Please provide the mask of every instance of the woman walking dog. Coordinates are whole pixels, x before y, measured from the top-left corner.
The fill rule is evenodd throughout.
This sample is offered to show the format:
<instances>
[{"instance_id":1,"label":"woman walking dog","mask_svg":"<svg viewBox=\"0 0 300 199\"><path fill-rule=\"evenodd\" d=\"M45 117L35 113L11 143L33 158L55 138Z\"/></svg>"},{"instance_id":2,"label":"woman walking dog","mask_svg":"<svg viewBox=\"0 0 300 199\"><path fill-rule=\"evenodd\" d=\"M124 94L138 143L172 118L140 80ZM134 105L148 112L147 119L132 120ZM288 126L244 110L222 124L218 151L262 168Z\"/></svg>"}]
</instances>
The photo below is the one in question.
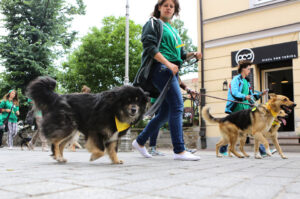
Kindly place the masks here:
<instances>
[{"instance_id":1,"label":"woman walking dog","mask_svg":"<svg viewBox=\"0 0 300 199\"><path fill-rule=\"evenodd\" d=\"M137 75L136 80L147 75L147 79L157 90L161 91L170 77L173 76L170 85L170 87L157 115L151 120L142 132L132 144L134 148L138 150L144 157L148 158L152 157L148 152L144 146L149 137L155 132L158 132L159 129L164 123L169 122L174 154L174 159L179 160L199 160L200 157L187 152L184 146L182 123L183 105L182 95L180 91L180 82L178 74L179 69L184 60L194 56L198 59L201 59L202 55L200 52L196 52L186 53L183 48L183 45L177 30L172 27L171 21L174 15L178 15L180 10L178 0L159 0L155 7L151 19L143 26L142 39L143 46L142 65L140 70ZM186 86L182 84L181 87L185 90L189 90Z\"/></svg>"},{"instance_id":2,"label":"woman walking dog","mask_svg":"<svg viewBox=\"0 0 300 199\"><path fill-rule=\"evenodd\" d=\"M234 100L239 101L245 103L254 103L253 99L257 100L267 93L267 91L261 92L254 92L254 91L251 87L248 77L250 73L250 68L252 64L250 61L244 60L239 63L238 68L238 75L237 75L232 79L229 90L228 91L228 99L230 100ZM229 114L242 110L250 109L250 106L245 104L236 103L228 101L226 105L225 112L225 113ZM229 145L225 145L220 148L220 152L223 156L227 156L228 154L227 150L228 146ZM262 156L266 156L266 152L265 147L261 144L259 148L259 150ZM273 153L276 151L272 150L271 152Z\"/></svg>"}]
</instances>

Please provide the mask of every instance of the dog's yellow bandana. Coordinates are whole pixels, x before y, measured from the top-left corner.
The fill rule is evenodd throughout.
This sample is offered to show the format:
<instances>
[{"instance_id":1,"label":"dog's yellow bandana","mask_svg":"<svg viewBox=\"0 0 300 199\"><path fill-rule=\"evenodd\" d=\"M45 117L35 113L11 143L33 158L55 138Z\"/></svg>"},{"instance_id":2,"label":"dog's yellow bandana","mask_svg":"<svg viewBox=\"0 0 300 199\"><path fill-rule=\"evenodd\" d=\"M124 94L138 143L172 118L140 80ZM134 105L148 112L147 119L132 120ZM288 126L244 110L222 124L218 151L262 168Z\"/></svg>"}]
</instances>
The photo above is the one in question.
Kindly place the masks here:
<instances>
[{"instance_id":1,"label":"dog's yellow bandana","mask_svg":"<svg viewBox=\"0 0 300 199\"><path fill-rule=\"evenodd\" d=\"M279 125L280 125L280 123L276 121L273 121L272 125L274 126Z\"/></svg>"},{"instance_id":2,"label":"dog's yellow bandana","mask_svg":"<svg viewBox=\"0 0 300 199\"><path fill-rule=\"evenodd\" d=\"M121 132L130 128L130 124L126 123L120 122L116 116L115 115L115 119L116 127L118 132Z\"/></svg>"},{"instance_id":3,"label":"dog's yellow bandana","mask_svg":"<svg viewBox=\"0 0 300 199\"><path fill-rule=\"evenodd\" d=\"M271 113L274 118L276 118L278 114L277 112L276 114L275 110L274 112L268 103L266 103L267 108Z\"/></svg>"}]
</instances>

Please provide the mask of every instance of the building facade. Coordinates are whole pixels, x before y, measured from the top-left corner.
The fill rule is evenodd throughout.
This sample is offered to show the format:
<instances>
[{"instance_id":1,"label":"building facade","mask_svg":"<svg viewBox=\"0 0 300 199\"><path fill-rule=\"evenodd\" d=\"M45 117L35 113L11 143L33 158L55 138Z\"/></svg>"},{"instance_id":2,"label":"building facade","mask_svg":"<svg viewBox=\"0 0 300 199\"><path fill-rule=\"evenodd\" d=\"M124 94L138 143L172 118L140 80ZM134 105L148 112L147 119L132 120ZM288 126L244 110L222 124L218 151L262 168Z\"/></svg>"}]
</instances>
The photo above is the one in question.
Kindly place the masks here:
<instances>
[{"instance_id":1,"label":"building facade","mask_svg":"<svg viewBox=\"0 0 300 199\"><path fill-rule=\"evenodd\" d=\"M300 0L228 0L224 1L218 0L198 0L198 13L199 49L203 49L203 68L199 63L199 87L205 89L206 94L223 98L227 98L227 91L223 89L223 84L226 80L229 85L233 76L237 74L237 63L239 60L246 59L253 61L250 78L251 83L255 90L263 91L268 88L270 93L282 94L287 96L296 103L300 104L300 60L298 54L300 43ZM296 135L300 130L300 106L298 105L294 111L289 117L287 126L281 128L279 136ZM206 123L206 138L207 148L214 148L220 136L218 126ZM222 117L226 115L224 112L226 102L219 100L206 97L206 105L211 107L211 113L217 117ZM267 101L267 96L260 101L264 103Z\"/></svg>"}]
</instances>

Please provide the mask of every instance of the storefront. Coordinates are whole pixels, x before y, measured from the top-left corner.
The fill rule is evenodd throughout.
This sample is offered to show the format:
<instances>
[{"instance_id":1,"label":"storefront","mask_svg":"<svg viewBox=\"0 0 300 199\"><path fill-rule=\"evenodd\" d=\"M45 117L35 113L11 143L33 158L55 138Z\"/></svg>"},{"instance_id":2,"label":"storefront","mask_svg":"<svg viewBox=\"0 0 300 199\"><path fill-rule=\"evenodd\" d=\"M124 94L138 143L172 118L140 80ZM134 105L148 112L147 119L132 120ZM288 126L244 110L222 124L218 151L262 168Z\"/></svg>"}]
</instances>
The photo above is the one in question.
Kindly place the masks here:
<instances>
[{"instance_id":1,"label":"storefront","mask_svg":"<svg viewBox=\"0 0 300 199\"><path fill-rule=\"evenodd\" d=\"M270 93L281 94L287 96L298 105L288 119L287 126L281 127L279 136L294 136L300 133L300 61L298 53L300 46L300 1L292 0L255 1L253 0L228 0L224 1L214 0L200 0L198 4L199 49L203 54L203 58L199 66L199 91L208 95L227 99L226 81L230 85L233 76L237 74L237 61L244 59L249 59L254 63L251 69L251 83L254 89L261 91L268 89ZM200 142L201 148L207 148L214 149L216 144L220 138L219 125L207 123L201 121L199 130L201 139ZM226 102L221 100L205 97L202 101L202 106L209 106L213 116L218 117L223 117L227 115L224 113ZM260 101L264 104L267 100L267 96Z\"/></svg>"},{"instance_id":2,"label":"storefront","mask_svg":"<svg viewBox=\"0 0 300 199\"><path fill-rule=\"evenodd\" d=\"M259 87L263 90L269 89L269 93L273 93L287 96L290 100L294 101L293 66L293 59L298 58L298 46L297 41L289 42L266 46L255 48L247 48L236 51L231 53L231 57L232 65L233 69L236 67L238 62L242 60L248 60L252 61L254 65L254 69L251 70L250 79L253 89L254 87L254 70L259 75L257 79L259 83ZM279 131L287 132L288 131L295 131L295 117L293 112L287 120L287 125L281 127ZM265 96L261 101L264 103L269 99ZM237 74L236 70L232 70L232 77Z\"/></svg>"}]
</instances>

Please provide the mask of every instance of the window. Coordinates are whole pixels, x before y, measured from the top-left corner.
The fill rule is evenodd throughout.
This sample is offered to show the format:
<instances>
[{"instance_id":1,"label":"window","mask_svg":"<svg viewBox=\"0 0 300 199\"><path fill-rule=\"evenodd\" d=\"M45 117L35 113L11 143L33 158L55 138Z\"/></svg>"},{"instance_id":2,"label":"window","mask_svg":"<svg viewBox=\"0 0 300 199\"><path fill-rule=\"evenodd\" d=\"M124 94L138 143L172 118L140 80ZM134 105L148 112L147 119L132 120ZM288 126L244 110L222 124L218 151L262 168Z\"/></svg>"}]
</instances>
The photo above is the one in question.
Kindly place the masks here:
<instances>
[{"instance_id":1,"label":"window","mask_svg":"<svg viewBox=\"0 0 300 199\"><path fill-rule=\"evenodd\" d=\"M249 0L250 2L250 8L253 8L262 6L271 4L280 2L284 1L288 1L286 0Z\"/></svg>"},{"instance_id":2,"label":"window","mask_svg":"<svg viewBox=\"0 0 300 199\"><path fill-rule=\"evenodd\" d=\"M275 0L255 0L254 3L255 5L262 4L273 1Z\"/></svg>"}]
</instances>

